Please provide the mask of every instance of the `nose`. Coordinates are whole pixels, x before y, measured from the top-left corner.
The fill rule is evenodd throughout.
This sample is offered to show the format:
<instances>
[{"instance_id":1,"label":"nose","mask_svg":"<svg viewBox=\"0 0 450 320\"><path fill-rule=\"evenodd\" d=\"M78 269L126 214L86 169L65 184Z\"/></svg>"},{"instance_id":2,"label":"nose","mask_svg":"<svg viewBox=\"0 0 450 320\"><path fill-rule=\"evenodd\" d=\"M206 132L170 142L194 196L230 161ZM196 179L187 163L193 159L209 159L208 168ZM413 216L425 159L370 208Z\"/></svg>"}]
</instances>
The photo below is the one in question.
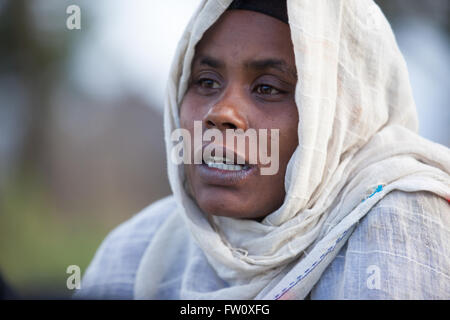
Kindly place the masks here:
<instances>
[{"instance_id":1,"label":"nose","mask_svg":"<svg viewBox=\"0 0 450 320\"><path fill-rule=\"evenodd\" d=\"M224 131L227 129L241 129L245 131L249 128L248 121L245 113L246 111L246 100L239 94L234 91L225 93L224 96L211 107L203 120L207 129L215 128Z\"/></svg>"}]
</instances>

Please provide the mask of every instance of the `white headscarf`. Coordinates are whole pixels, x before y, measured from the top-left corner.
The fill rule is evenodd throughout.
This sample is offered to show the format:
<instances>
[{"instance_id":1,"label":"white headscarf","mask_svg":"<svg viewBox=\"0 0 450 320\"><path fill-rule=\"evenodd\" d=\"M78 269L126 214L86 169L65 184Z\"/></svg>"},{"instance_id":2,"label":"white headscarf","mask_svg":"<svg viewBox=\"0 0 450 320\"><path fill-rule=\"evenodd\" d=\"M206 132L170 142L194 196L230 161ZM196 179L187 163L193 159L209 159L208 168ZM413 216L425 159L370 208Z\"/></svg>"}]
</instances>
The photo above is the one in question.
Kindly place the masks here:
<instances>
[{"instance_id":1,"label":"white headscarf","mask_svg":"<svg viewBox=\"0 0 450 320\"><path fill-rule=\"evenodd\" d=\"M184 298L237 299L267 298L279 285L279 281L292 268L319 256L327 246L356 224L374 204L392 190L414 191L427 190L445 198L450 198L450 154L447 148L424 139L417 135L418 123L405 62L398 48L389 24L376 4L371 0L287 0L288 15L298 76L295 97L299 115L298 134L299 145L289 162L285 177L286 196L283 205L260 222L222 217L206 218L184 188L185 176L183 166L172 164L169 156L174 144L171 140L171 134L179 125L179 108L187 87L195 46L205 32L229 6L231 0L204 0L191 20L178 46L169 77L165 110L165 135L169 178L180 215L184 217L184 223L217 274L229 284L228 288L208 293L192 292ZM152 249L142 259L167 259L167 235L158 235L152 242ZM140 267L136 292L138 298L148 297L149 290L144 288L156 274ZM320 277L321 272L333 259L335 252L317 272L308 275L309 279L303 282L300 297L304 297ZM360 202L378 186L382 185L382 192L368 201ZM165 226L169 230L181 221L178 215Z\"/></svg>"}]
</instances>

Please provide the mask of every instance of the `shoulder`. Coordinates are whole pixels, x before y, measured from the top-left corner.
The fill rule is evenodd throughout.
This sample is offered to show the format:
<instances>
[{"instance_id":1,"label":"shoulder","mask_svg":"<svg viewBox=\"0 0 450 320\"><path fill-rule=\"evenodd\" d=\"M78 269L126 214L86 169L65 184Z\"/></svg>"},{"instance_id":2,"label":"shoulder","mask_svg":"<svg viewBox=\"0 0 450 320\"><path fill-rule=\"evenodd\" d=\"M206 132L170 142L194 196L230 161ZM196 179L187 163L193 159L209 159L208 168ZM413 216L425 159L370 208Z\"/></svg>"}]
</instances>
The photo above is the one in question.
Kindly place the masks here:
<instances>
[{"instance_id":1,"label":"shoulder","mask_svg":"<svg viewBox=\"0 0 450 320\"><path fill-rule=\"evenodd\" d=\"M142 256L153 236L158 229L167 219L171 215L176 211L176 204L172 195L158 201L150 205L135 215L112 230L103 241L86 271L81 284L81 288L73 297L82 299L91 298L101 299L110 298L117 298L132 299L135 275Z\"/></svg>"},{"instance_id":2,"label":"shoulder","mask_svg":"<svg viewBox=\"0 0 450 320\"><path fill-rule=\"evenodd\" d=\"M448 201L430 192L411 192L395 191L383 197L360 222L352 236L352 240L357 241L369 250L391 250L392 254L422 257L426 254L448 254L450 249L449 242L443 240L450 240L450 207Z\"/></svg>"},{"instance_id":3,"label":"shoulder","mask_svg":"<svg viewBox=\"0 0 450 320\"><path fill-rule=\"evenodd\" d=\"M446 200L434 194L427 192L410 192L394 191L387 195L375 205L365 217L359 222L346 244L333 262L324 273L315 290L316 297L322 297L347 299L450 299L450 206ZM325 288L329 289L327 294Z\"/></svg>"}]
</instances>

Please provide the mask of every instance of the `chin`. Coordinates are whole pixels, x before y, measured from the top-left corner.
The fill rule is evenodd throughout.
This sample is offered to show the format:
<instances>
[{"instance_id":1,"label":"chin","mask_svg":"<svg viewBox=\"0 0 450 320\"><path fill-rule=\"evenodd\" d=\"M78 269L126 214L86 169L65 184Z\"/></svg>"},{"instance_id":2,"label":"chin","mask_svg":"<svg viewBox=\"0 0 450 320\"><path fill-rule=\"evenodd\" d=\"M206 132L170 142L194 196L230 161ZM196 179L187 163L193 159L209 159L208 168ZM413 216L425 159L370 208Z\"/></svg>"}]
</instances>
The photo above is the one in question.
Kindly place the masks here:
<instances>
[{"instance_id":1,"label":"chin","mask_svg":"<svg viewBox=\"0 0 450 320\"><path fill-rule=\"evenodd\" d=\"M197 204L202 211L203 212L210 215L227 217L241 219L252 218L253 212L249 211L245 204L239 199L236 199L240 197L226 195L226 191L222 192L206 191L201 193L195 197Z\"/></svg>"},{"instance_id":2,"label":"chin","mask_svg":"<svg viewBox=\"0 0 450 320\"><path fill-rule=\"evenodd\" d=\"M236 218L245 218L249 215L244 211L240 210L239 206L234 205L230 207L230 203L225 203L225 201L219 201L211 199L209 199L202 201L197 200L197 204L204 213L216 216L220 216Z\"/></svg>"},{"instance_id":3,"label":"chin","mask_svg":"<svg viewBox=\"0 0 450 320\"><path fill-rule=\"evenodd\" d=\"M200 197L197 199L195 199L197 204L203 213L210 215L217 216L233 218L238 219L246 219L250 220L261 221L272 211L268 212L262 212L262 210L255 211L255 209L259 209L254 205L250 207L250 211L248 206L235 200L227 200L223 197L217 196L221 199L213 198L209 197L204 199ZM274 212L279 206L273 210Z\"/></svg>"}]
</instances>

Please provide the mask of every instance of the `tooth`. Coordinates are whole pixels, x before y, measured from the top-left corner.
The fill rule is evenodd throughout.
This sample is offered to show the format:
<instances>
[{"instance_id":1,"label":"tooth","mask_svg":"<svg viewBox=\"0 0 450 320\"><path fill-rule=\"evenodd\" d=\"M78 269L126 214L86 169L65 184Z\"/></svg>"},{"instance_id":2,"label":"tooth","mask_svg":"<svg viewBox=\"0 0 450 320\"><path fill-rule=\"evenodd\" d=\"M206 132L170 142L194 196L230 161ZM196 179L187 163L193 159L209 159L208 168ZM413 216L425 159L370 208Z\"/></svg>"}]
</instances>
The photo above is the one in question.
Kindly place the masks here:
<instances>
[{"instance_id":1,"label":"tooth","mask_svg":"<svg viewBox=\"0 0 450 320\"><path fill-rule=\"evenodd\" d=\"M213 162L207 162L208 167L217 168L222 170L233 171L237 171L248 168L245 166L237 165L233 165L221 163Z\"/></svg>"}]
</instances>

